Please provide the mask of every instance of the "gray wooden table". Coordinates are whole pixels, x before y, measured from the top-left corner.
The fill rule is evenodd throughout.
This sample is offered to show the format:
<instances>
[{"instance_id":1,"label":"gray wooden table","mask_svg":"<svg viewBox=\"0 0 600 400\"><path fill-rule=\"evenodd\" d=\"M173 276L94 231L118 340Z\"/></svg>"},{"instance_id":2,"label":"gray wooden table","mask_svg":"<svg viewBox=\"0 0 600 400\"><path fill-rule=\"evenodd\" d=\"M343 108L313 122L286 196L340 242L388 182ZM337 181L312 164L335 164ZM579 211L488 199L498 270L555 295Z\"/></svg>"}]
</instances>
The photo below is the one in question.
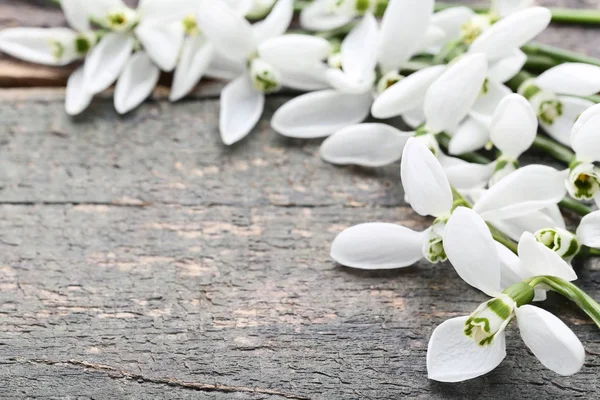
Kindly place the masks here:
<instances>
[{"instance_id":1,"label":"gray wooden table","mask_svg":"<svg viewBox=\"0 0 600 400\"><path fill-rule=\"evenodd\" d=\"M425 263L397 271L367 272L342 268L328 257L331 240L345 227L365 221L390 221L422 230L429 221L416 215L404 202L397 165L377 170L332 167L318 159L319 142L283 139L269 128L269 117L288 97L279 94L269 98L263 118L249 138L234 147L222 146L217 131L219 83L207 83L186 100L172 106L165 99L165 90L157 90L153 99L123 118L115 113L109 96L95 100L90 109L78 118L68 118L63 111L64 89L5 87L0 90L0 398L119 398L270 399L529 398L598 398L600 340L599 331L579 309L554 295L543 306L556 313L580 336L588 354L582 372L567 379L545 369L524 346L514 325L508 331L508 356L498 369L480 379L459 384L442 384L427 380L425 361L427 343L433 328L449 317L468 314L487 297L463 283L448 264L432 266ZM61 86L68 71L27 66L4 57L0 59L0 82L5 86ZM0 1L0 25L62 25L60 13L32 2ZM600 29L552 28L541 40L600 56ZM577 265L581 285L594 297L600 299L600 261ZM598 2L573 0L562 4L590 7Z\"/></svg>"}]
</instances>

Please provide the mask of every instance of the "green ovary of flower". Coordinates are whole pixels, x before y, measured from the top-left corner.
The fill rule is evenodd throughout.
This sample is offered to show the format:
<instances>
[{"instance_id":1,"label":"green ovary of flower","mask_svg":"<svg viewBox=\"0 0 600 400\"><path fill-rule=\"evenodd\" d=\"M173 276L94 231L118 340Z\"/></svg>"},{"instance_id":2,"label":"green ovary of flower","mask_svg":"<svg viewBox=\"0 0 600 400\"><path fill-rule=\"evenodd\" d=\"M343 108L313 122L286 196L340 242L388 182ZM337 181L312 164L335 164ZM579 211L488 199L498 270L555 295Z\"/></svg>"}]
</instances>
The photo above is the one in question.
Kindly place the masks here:
<instances>
[{"instance_id":1,"label":"green ovary of flower","mask_svg":"<svg viewBox=\"0 0 600 400\"><path fill-rule=\"evenodd\" d=\"M82 35L78 35L76 39L75 40L75 49L78 54L83 55L85 54L91 49L92 45L91 41L86 36Z\"/></svg>"},{"instance_id":2,"label":"green ovary of flower","mask_svg":"<svg viewBox=\"0 0 600 400\"><path fill-rule=\"evenodd\" d=\"M594 165L590 163L581 163L574 166L571 170L569 177L569 182L567 188L571 196L579 200L593 200L600 190L600 174Z\"/></svg>"},{"instance_id":3,"label":"green ovary of flower","mask_svg":"<svg viewBox=\"0 0 600 400\"><path fill-rule=\"evenodd\" d=\"M470 316L465 323L464 333L480 346L486 346L492 344L496 334L503 331L512 318L516 304L510 297L503 295L503 296L492 299L478 307Z\"/></svg>"},{"instance_id":4,"label":"green ovary of flower","mask_svg":"<svg viewBox=\"0 0 600 400\"><path fill-rule=\"evenodd\" d=\"M579 252L581 247L575 235L568 231L558 228L552 229L543 229L535 233L536 240L558 254L565 259L569 259L575 256Z\"/></svg>"},{"instance_id":5,"label":"green ovary of flower","mask_svg":"<svg viewBox=\"0 0 600 400\"><path fill-rule=\"evenodd\" d=\"M264 93L271 93L279 90L281 86L279 74L270 64L258 58L255 58L250 63L250 74L254 85L256 89Z\"/></svg>"},{"instance_id":6,"label":"green ovary of flower","mask_svg":"<svg viewBox=\"0 0 600 400\"><path fill-rule=\"evenodd\" d=\"M555 121L557 119L563 115L563 104L558 100L548 100L543 102L539 105L538 116L541 121L547 124L552 125Z\"/></svg>"}]
</instances>

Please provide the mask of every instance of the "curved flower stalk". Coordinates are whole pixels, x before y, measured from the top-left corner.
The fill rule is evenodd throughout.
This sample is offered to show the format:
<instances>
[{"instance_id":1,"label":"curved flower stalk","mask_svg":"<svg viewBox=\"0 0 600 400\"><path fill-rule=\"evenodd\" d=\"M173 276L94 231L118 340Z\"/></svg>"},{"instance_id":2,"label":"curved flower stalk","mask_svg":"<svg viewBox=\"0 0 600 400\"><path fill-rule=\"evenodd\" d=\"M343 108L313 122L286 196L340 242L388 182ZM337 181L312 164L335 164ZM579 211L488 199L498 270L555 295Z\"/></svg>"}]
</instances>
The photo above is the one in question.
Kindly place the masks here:
<instances>
[{"instance_id":1,"label":"curved flower stalk","mask_svg":"<svg viewBox=\"0 0 600 400\"><path fill-rule=\"evenodd\" d=\"M436 147L434 136L442 131L453 130L466 115L477 99L486 76L487 68L487 60L483 54L470 54L453 63L449 68L437 66L416 73L395 84L380 96L373 106L373 115L381 117L380 110L375 111L379 99L389 93L404 91L398 98L402 98L402 104L396 103L400 111L408 111L414 108L415 103L423 103L426 122L417 132L403 133L403 136L419 135L423 141L429 142L438 155L443 155ZM401 158L403 142L398 140L399 133L389 131L373 135L358 124L357 128L338 131L324 141L321 147L321 156L325 161L336 164L353 164L369 166L384 166ZM428 85L426 91L421 90Z\"/></svg>"},{"instance_id":2,"label":"curved flower stalk","mask_svg":"<svg viewBox=\"0 0 600 400\"><path fill-rule=\"evenodd\" d=\"M340 53L332 56L329 60L332 67L326 71L327 80L332 88L300 96L288 102L277 110L272 119L272 127L282 135L298 138L317 138L327 136L338 130L361 122L368 116L373 100L373 93L376 86L381 92L403 77L399 75L400 70L412 56L424 47L430 18L433 12L434 0L391 0L379 28L377 21L371 13L367 13L342 42ZM381 78L376 80L379 71Z\"/></svg>"},{"instance_id":3,"label":"curved flower stalk","mask_svg":"<svg viewBox=\"0 0 600 400\"><path fill-rule=\"evenodd\" d=\"M223 142L228 145L232 144L244 138L257 123L263 111L265 94L277 91L282 85L302 90L314 90L325 86L323 75L325 67L322 61L331 51L331 46L326 40L306 35L283 35L290 24L293 14L293 0L279 0L265 19L252 25L238 12L224 3L204 0L199 3L197 18L199 26L221 56L217 61L224 63L220 68L236 77L221 93L221 109L219 127Z\"/></svg>"},{"instance_id":4,"label":"curved flower stalk","mask_svg":"<svg viewBox=\"0 0 600 400\"><path fill-rule=\"evenodd\" d=\"M581 96L590 96L600 91L600 67L592 65L579 63L565 63L547 70L538 77L527 80L518 88L518 92L530 101L535 110L543 129L553 138L559 142L568 146L572 146L571 137L571 132L576 121L583 112L595 104Z\"/></svg>"},{"instance_id":5,"label":"curved flower stalk","mask_svg":"<svg viewBox=\"0 0 600 400\"><path fill-rule=\"evenodd\" d=\"M459 206L447 223L445 246L448 258L462 279L472 286L482 291L492 298L478 307L470 316L453 318L444 322L434 330L429 342L427 356L428 375L430 379L446 382L456 382L474 378L490 372L506 357L505 340L505 329L513 318L517 319L522 339L543 365L561 375L571 375L579 371L584 364L585 352L580 340L561 320L545 310L528 304L533 301L538 290L524 281L539 275L545 275L569 281L577 278L572 268L556 254L536 241L531 234L524 234L519 244L519 273L512 277L513 282L507 288L504 279L503 263L488 228L484 222L474 211Z\"/></svg>"}]
</instances>

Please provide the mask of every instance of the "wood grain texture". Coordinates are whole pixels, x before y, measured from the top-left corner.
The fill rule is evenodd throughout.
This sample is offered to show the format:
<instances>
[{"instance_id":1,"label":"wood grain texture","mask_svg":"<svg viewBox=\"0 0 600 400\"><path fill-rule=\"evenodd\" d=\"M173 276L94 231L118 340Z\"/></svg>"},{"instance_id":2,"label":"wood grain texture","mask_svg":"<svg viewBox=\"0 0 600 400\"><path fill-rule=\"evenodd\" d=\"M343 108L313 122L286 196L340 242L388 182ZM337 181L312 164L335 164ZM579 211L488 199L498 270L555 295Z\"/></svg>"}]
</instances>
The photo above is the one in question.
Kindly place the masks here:
<instances>
[{"instance_id":1,"label":"wood grain texture","mask_svg":"<svg viewBox=\"0 0 600 400\"><path fill-rule=\"evenodd\" d=\"M356 271L338 266L328 256L331 241L343 228L366 221L398 222L422 230L431 222L415 214L404 202L397 165L375 170L333 167L318 159L319 141L297 141L280 137L267 125L273 111L290 97L283 95L269 97L264 116L250 137L232 148L221 145L217 127L219 84L210 83L195 96L174 106L167 103L162 91L136 111L119 118L108 96L100 97L85 114L73 120L64 114L62 88L0 90L0 360L0 396L4 399L38 398L151 399L289 399L598 398L600 341L598 331L587 317L564 299L552 295L542 306L556 313L577 333L588 353L583 371L572 377L561 377L545 369L521 342L515 323L508 331L508 357L495 371L478 380L450 385L427 381L425 362L427 342L433 329L447 318L470 313L486 296L462 282L447 263L434 266L424 263L398 271L374 272ZM577 265L581 286L600 299L600 261ZM589 34L595 40L584 45L598 47L598 36Z\"/></svg>"}]
</instances>

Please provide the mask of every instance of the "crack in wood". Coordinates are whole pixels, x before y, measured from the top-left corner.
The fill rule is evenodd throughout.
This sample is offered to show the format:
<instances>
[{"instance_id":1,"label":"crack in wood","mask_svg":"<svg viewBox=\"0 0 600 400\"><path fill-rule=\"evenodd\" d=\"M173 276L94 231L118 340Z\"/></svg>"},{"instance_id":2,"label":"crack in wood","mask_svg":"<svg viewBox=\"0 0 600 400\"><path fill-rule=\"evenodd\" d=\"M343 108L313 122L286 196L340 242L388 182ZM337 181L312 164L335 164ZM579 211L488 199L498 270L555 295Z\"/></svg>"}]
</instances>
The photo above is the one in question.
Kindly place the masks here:
<instances>
[{"instance_id":1,"label":"crack in wood","mask_svg":"<svg viewBox=\"0 0 600 400\"><path fill-rule=\"evenodd\" d=\"M93 363L71 359L67 360L29 359L11 358L8 361L30 364L37 364L55 366L69 366L82 367L89 370L100 372L104 372L112 379L129 379L149 383L172 386L190 390L231 393L238 392L263 394L283 397L288 399L301 400L310 400L310 398L290 393L282 392L278 390L252 387L211 384L184 381L177 378L169 377L149 377L142 374L120 369L109 365Z\"/></svg>"}]
</instances>

